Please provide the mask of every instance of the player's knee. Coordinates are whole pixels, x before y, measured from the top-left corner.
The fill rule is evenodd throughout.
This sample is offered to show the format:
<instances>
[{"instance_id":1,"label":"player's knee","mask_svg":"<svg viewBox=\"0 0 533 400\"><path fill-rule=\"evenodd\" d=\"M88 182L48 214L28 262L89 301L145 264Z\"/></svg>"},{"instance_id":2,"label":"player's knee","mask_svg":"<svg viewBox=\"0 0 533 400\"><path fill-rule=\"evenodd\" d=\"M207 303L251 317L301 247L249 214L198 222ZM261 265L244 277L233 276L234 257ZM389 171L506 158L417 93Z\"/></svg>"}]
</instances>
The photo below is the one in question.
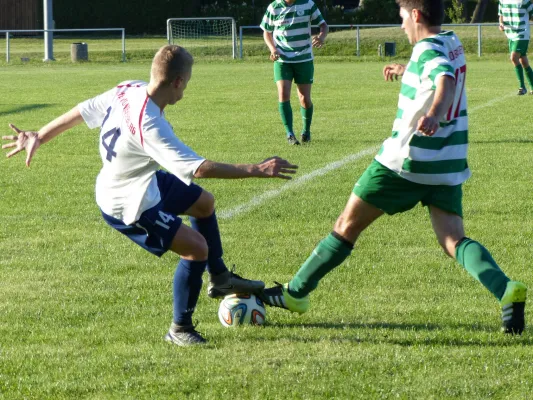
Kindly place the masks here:
<instances>
[{"instance_id":1,"label":"player's knee","mask_svg":"<svg viewBox=\"0 0 533 400\"><path fill-rule=\"evenodd\" d=\"M215 209L215 200L214 195L209 192L204 190L195 205L195 218L206 218L210 217L213 213Z\"/></svg>"},{"instance_id":2,"label":"player's knee","mask_svg":"<svg viewBox=\"0 0 533 400\"><path fill-rule=\"evenodd\" d=\"M451 239L439 239L439 244L446 255L452 258L455 258L455 246L457 242Z\"/></svg>"},{"instance_id":3,"label":"player's knee","mask_svg":"<svg viewBox=\"0 0 533 400\"><path fill-rule=\"evenodd\" d=\"M199 233L195 232L191 238L191 253L190 255L193 260L198 261L202 261L207 260L208 256L208 246L206 241L204 237Z\"/></svg>"},{"instance_id":4,"label":"player's knee","mask_svg":"<svg viewBox=\"0 0 533 400\"><path fill-rule=\"evenodd\" d=\"M344 238L354 243L363 230L358 226L356 222L341 215L337 220L334 227L334 231Z\"/></svg>"}]
</instances>

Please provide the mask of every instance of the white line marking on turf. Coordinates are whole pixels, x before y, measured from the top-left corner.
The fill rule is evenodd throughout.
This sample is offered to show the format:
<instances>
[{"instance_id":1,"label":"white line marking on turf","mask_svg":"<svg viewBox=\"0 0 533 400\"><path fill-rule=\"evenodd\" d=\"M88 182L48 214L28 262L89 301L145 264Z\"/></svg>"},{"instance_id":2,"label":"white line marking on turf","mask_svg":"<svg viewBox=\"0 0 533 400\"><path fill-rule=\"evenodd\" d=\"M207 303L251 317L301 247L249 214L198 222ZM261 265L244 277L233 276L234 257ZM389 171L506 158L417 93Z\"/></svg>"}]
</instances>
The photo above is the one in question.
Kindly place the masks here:
<instances>
[{"instance_id":1,"label":"white line marking on turf","mask_svg":"<svg viewBox=\"0 0 533 400\"><path fill-rule=\"evenodd\" d=\"M515 94L509 94L509 95L501 97L495 98L486 103L470 108L469 113L469 114L481 109L488 107L505 100L511 97L515 97L517 95Z\"/></svg>"},{"instance_id":2,"label":"white line marking on turf","mask_svg":"<svg viewBox=\"0 0 533 400\"><path fill-rule=\"evenodd\" d=\"M224 210L217 214L220 219L227 219L232 218L240 214L247 212L268 200L278 196L282 193L293 189L303 185L309 181L317 177L322 176L347 164L357 160L367 155L374 154L379 148L379 146L375 146L350 155L338 161L333 162L319 169L290 181L286 184L277 189L268 191L260 195L253 198L247 203L242 204L228 210Z\"/></svg>"},{"instance_id":3,"label":"white line marking on turf","mask_svg":"<svg viewBox=\"0 0 533 400\"><path fill-rule=\"evenodd\" d=\"M248 212L253 209L259 206L268 200L277 197L282 193L296 188L317 177L322 176L347 164L357 160L367 155L375 153L379 149L379 145L363 150L357 153L352 154L338 161L333 162L325 166L306 175L297 178L290 181L286 184L277 189L268 191L260 195L253 198L248 202L229 209L218 212L217 215L219 219L229 219ZM470 108L469 114L481 109L488 107L505 100L516 95L512 94L506 96L495 98L486 103Z\"/></svg>"}]
</instances>

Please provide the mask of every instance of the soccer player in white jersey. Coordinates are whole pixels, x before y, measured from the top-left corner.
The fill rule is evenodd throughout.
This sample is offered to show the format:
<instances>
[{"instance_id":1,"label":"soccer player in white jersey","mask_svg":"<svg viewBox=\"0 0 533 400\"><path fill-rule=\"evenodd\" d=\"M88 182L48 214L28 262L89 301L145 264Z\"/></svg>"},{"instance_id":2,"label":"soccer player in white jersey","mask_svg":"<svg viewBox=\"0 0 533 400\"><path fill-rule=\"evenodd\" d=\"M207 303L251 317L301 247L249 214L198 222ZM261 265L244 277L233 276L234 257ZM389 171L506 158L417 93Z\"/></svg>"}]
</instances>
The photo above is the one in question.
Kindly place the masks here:
<instances>
[{"instance_id":1,"label":"soccer player in white jersey","mask_svg":"<svg viewBox=\"0 0 533 400\"><path fill-rule=\"evenodd\" d=\"M192 72L193 57L184 49L178 46L165 46L160 49L153 59L150 82L133 81L125 82L100 95L81 103L36 132L20 130L11 124L16 135L2 137L12 141L1 148L14 148L7 156L12 156L23 150L27 152L26 164L29 166L35 151L42 145L68 129L84 122L91 128L100 128L99 147L103 165L96 182L96 200L105 222L153 254L159 256L170 250L181 256L173 281L173 321L166 337L168 341L183 346L205 343L205 339L193 328L192 319L202 284L202 275L207 266L209 276L208 293L209 297L221 297L231 293L253 292L264 288L264 282L247 280L227 270L222 258L222 247L214 205L214 196L192 182L193 178L277 178L290 179L297 167L276 156L257 164L226 164L208 160L198 155L175 136L172 128L165 118L164 109L182 99ZM192 228L184 224L178 215L189 215Z\"/></svg>"},{"instance_id":2,"label":"soccer player in white jersey","mask_svg":"<svg viewBox=\"0 0 533 400\"><path fill-rule=\"evenodd\" d=\"M293 113L290 101L292 81L296 83L300 105L300 110L302 118L302 132L300 138L302 143L308 143L311 139L311 133L310 129L313 115L313 104L311 100L311 90L314 78L314 67L312 47L321 47L326 39L328 27L315 3L311 0L276 0L268 6L260 26L264 32L263 37L270 51L270 58L274 63L274 78L278 91L278 108L286 132L288 143L295 146L300 144L294 133L293 126ZM320 33L311 39L311 24L316 24L320 26Z\"/></svg>"},{"instance_id":3,"label":"soccer player in white jersey","mask_svg":"<svg viewBox=\"0 0 533 400\"><path fill-rule=\"evenodd\" d=\"M445 253L455 259L499 300L502 307L503 332L521 334L524 328L524 309L527 289L524 284L510 280L501 270L486 248L479 243L465 236L462 215L462 183L471 175L467 164L468 124L465 84L466 68L463 46L454 32L440 30L444 12L442 0L396 0L399 6L404 30L414 48L408 65L392 64L385 67L383 73L386 80L393 80L403 75L397 113L390 138L386 140L373 161L356 184L344 210L337 220L332 233L322 240L289 283L264 290L262 297L267 304L300 313L306 312L309 307L309 293L315 289L321 279L349 256L358 237L368 226L385 213L393 214L407 211L419 203L428 207L431 221L438 241Z\"/></svg>"},{"instance_id":4,"label":"soccer player in white jersey","mask_svg":"<svg viewBox=\"0 0 533 400\"><path fill-rule=\"evenodd\" d=\"M519 84L518 95L525 95L527 91L524 79L524 70L528 81L532 91L529 93L533 94L533 70L530 65L528 60L527 53L530 37L530 25L529 21L533 16L533 5L530 0L499 0L498 14L499 16L499 30L504 31L507 36L511 62L514 65Z\"/></svg>"}]
</instances>

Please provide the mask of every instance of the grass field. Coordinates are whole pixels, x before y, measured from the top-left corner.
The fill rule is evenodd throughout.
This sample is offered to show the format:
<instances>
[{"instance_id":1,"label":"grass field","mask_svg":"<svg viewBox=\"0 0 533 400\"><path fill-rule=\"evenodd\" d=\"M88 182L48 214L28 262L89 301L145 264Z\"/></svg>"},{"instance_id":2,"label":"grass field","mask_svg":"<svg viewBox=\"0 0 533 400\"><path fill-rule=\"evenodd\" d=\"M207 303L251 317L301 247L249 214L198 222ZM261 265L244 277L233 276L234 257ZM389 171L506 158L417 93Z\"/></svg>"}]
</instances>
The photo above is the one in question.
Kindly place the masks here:
<instances>
[{"instance_id":1,"label":"grass field","mask_svg":"<svg viewBox=\"0 0 533 400\"><path fill-rule=\"evenodd\" d=\"M171 281L178 257L168 254L158 260L111 229L102 220L94 200L94 181L100 167L97 132L80 126L40 148L30 169L24 168L23 157L0 161L0 399L355 399L381 398L424 399L531 399L533 391L532 331L529 327L521 338L499 334L499 306L493 297L458 265L444 256L437 244L425 210L421 206L403 215L381 218L362 235L350 259L324 279L312 296L310 312L299 317L278 309L268 309L268 325L261 328L225 329L217 320L218 303L203 293L194 317L210 344L204 348L175 348L162 340L172 317ZM209 159L230 162L256 162L276 154L300 165L296 180L198 181L216 196L227 265L235 264L238 273L268 282L288 280L316 245L331 229L355 182L370 162L372 154L391 131L400 83L385 83L380 76L383 63L341 63L318 61L315 68L313 141L310 146L288 147L277 112L277 100L270 63L198 63L182 103L165 111L179 138ZM533 225L531 156L533 143L529 117L533 96L517 97L514 71L503 54L500 60L470 60L467 87L470 109L470 165L474 175L465 186L464 209L467 234L485 245L507 273L533 287L531 252ZM36 129L75 104L126 79L148 79L149 63L110 64L1 66L0 132L7 135L10 122L27 129ZM301 127L294 95L295 127ZM533 312L526 308L527 321L533 320Z\"/></svg>"}]
</instances>

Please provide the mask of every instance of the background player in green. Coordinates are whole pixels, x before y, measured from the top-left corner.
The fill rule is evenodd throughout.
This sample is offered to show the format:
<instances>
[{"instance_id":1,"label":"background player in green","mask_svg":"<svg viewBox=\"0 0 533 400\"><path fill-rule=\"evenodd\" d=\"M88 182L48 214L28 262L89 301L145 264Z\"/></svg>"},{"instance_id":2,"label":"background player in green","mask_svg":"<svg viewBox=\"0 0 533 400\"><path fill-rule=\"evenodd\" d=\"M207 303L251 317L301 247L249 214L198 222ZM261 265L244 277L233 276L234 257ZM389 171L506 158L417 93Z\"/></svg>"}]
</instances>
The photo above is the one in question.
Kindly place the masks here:
<instances>
[{"instance_id":1,"label":"background player in green","mask_svg":"<svg viewBox=\"0 0 533 400\"><path fill-rule=\"evenodd\" d=\"M499 20L499 29L505 32L508 40L511 62L513 63L520 86L517 95L525 95L527 91L524 80L524 69L532 91L529 93L533 94L533 72L528 60L527 53L530 36L530 30L529 21L533 14L533 4L528 0L499 0L499 6L498 10Z\"/></svg>"},{"instance_id":2,"label":"background player in green","mask_svg":"<svg viewBox=\"0 0 533 400\"><path fill-rule=\"evenodd\" d=\"M300 313L306 312L309 307L309 293L315 289L321 279L349 256L358 237L368 226L385 213L394 214L409 210L420 202L429 208L430 219L438 241L446 254L455 259L499 300L502 307L502 330L507 333L522 333L524 326L524 311L527 289L524 284L512 281L504 274L487 249L477 242L465 236L462 215L462 183L471 176L466 159L468 144L468 121L465 89L466 67L463 46L454 32L441 31L444 10L442 0L396 0L400 7L403 28L414 48L408 65L392 64L385 67L383 73L386 81L402 76L397 114L390 138L386 140L374 160L356 184L344 210L337 220L332 233L322 240L289 283L264 290L262 297L267 304Z\"/></svg>"},{"instance_id":3,"label":"background player in green","mask_svg":"<svg viewBox=\"0 0 533 400\"><path fill-rule=\"evenodd\" d=\"M294 135L293 126L293 114L290 102L291 89L292 81L296 82L303 124L301 138L302 143L308 143L311 139L310 129L313 113L313 104L311 100L311 91L314 75L314 68L312 47L321 47L326 39L328 27L316 5L312 0L276 0L269 5L261 23L261 27L264 32L264 39L270 51L270 58L274 63L274 80L278 88L279 110L286 132L289 144L299 145L300 143ZM311 24L320 25L320 33L311 39Z\"/></svg>"}]
</instances>

